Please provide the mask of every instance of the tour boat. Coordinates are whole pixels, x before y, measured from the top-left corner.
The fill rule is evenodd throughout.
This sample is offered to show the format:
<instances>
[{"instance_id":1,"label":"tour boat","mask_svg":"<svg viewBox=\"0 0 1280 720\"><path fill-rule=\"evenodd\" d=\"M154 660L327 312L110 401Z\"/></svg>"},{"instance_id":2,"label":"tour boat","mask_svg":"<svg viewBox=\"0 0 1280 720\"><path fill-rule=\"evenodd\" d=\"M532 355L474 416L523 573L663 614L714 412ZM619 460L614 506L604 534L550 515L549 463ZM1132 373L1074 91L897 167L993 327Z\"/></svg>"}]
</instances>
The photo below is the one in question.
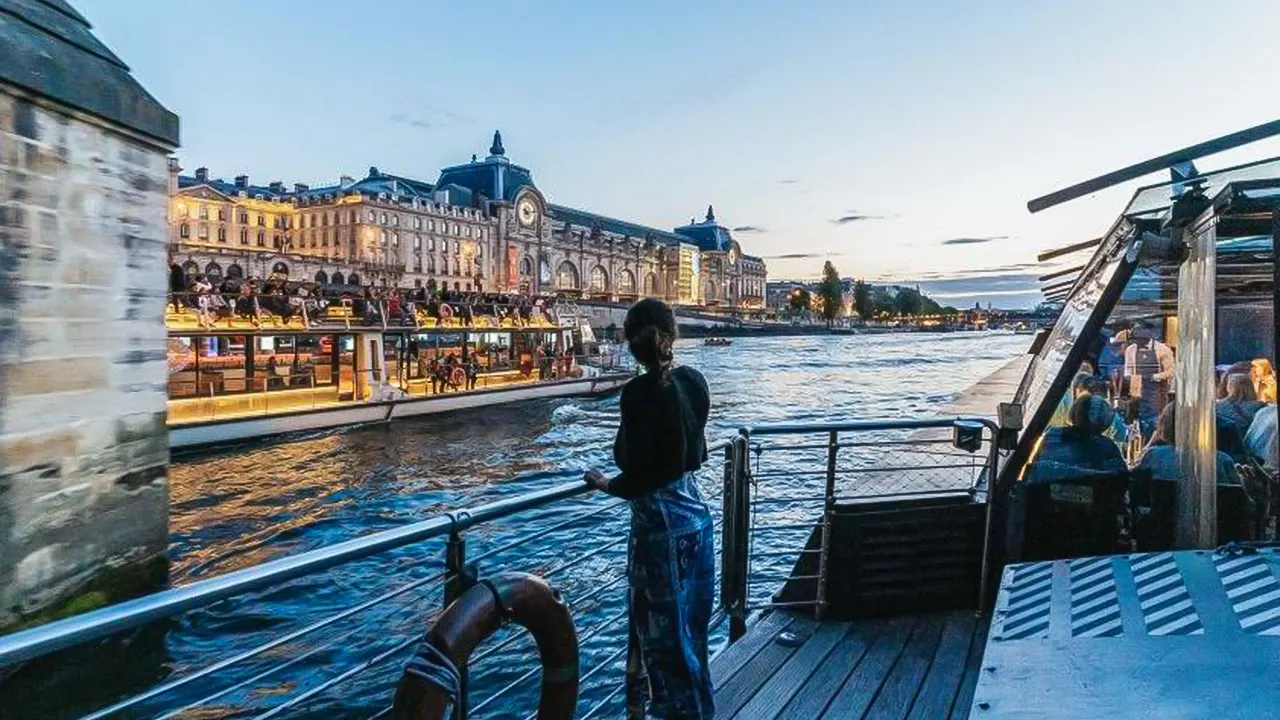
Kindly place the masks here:
<instances>
[{"instance_id":1,"label":"tour boat","mask_svg":"<svg viewBox=\"0 0 1280 720\"><path fill-rule=\"evenodd\" d=\"M385 300L339 299L322 307L316 299L270 295L244 296L208 294L174 295L167 311L169 378L168 420L171 449L180 450L301 431L380 422L536 399L602 395L617 390L632 375L621 366L621 355L578 355L583 331L572 314L529 307L523 316L513 308L484 307L486 313L455 310L443 302L433 317L426 314L426 303L389 303Z\"/></svg>"},{"instance_id":2,"label":"tour boat","mask_svg":"<svg viewBox=\"0 0 1280 720\"><path fill-rule=\"evenodd\" d=\"M733 342L730 338L707 338L704 342L704 346L715 347L722 347L731 346Z\"/></svg>"}]
</instances>

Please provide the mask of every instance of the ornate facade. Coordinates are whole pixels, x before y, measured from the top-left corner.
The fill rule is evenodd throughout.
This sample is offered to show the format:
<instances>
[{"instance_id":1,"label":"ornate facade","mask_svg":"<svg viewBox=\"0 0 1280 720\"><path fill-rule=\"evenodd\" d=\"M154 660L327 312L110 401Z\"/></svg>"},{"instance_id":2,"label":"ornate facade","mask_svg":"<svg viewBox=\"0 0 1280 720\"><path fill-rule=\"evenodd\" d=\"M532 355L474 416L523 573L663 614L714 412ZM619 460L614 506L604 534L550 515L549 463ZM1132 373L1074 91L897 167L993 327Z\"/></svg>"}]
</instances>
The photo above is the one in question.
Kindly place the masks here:
<instances>
[{"instance_id":1,"label":"ornate facade","mask_svg":"<svg viewBox=\"0 0 1280 720\"><path fill-rule=\"evenodd\" d=\"M422 286L494 292L559 293L569 296L623 302L646 296L660 297L675 304L752 310L764 307L766 267L760 258L746 255L709 207L705 220L666 231L550 203L534 183L529 170L509 162L497 132L487 158L443 169L435 184L370 169L361 181L345 176L335 185L313 188L300 184L252 185L244 174L229 182L211 178L204 167L187 177L171 162L170 252L189 274L202 273L214 278L280 275L332 285Z\"/></svg>"}]
</instances>

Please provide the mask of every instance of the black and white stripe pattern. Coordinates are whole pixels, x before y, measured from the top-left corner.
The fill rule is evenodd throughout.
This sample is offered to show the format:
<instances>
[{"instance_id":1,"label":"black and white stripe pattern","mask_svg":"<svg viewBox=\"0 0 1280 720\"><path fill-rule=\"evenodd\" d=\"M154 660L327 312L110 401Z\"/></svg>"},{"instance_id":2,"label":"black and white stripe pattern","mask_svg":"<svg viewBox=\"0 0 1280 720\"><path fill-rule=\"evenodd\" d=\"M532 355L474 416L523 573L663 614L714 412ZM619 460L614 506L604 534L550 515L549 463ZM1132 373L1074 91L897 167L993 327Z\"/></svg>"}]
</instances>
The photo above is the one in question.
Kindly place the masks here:
<instances>
[{"instance_id":1,"label":"black and white stripe pattern","mask_svg":"<svg viewBox=\"0 0 1280 720\"><path fill-rule=\"evenodd\" d=\"M1280 586L1271 567L1279 559L1272 555L1255 554L1251 555L1225 555L1215 556L1214 562L1226 593L1242 629L1247 633L1259 635L1280 635Z\"/></svg>"},{"instance_id":2,"label":"black and white stripe pattern","mask_svg":"<svg viewBox=\"0 0 1280 720\"><path fill-rule=\"evenodd\" d=\"M1071 583L1071 633L1073 637L1119 637L1123 632L1120 609L1113 566L1110 557L1078 558L1069 563Z\"/></svg>"},{"instance_id":3,"label":"black and white stripe pattern","mask_svg":"<svg viewBox=\"0 0 1280 720\"><path fill-rule=\"evenodd\" d=\"M1048 636L1053 563L1045 562L1020 566L1014 569L1013 580L1009 587L1008 598L999 636L1000 640L1015 640Z\"/></svg>"},{"instance_id":4,"label":"black and white stripe pattern","mask_svg":"<svg viewBox=\"0 0 1280 720\"><path fill-rule=\"evenodd\" d=\"M1169 552L1139 556L1130 563L1138 593L1139 602L1148 634L1154 636L1177 635L1204 635L1204 630L1174 556Z\"/></svg>"}]
</instances>

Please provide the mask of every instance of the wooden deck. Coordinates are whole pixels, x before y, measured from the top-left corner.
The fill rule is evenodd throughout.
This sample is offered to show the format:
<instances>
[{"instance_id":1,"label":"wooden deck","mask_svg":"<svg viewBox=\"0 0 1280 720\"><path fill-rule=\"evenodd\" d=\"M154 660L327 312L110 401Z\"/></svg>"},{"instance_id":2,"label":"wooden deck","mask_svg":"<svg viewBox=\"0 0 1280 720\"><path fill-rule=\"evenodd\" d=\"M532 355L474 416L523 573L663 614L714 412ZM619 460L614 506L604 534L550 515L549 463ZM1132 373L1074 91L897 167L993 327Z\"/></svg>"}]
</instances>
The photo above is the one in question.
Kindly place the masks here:
<instances>
[{"instance_id":1,"label":"wooden deck","mask_svg":"<svg viewBox=\"0 0 1280 720\"><path fill-rule=\"evenodd\" d=\"M776 611L750 627L746 635L721 653L710 663L716 697L716 718L739 718L745 720L836 718L846 719L963 720L968 717L986 638L987 620L976 618L970 610L945 613L850 622L818 622L801 615Z\"/></svg>"}]
</instances>

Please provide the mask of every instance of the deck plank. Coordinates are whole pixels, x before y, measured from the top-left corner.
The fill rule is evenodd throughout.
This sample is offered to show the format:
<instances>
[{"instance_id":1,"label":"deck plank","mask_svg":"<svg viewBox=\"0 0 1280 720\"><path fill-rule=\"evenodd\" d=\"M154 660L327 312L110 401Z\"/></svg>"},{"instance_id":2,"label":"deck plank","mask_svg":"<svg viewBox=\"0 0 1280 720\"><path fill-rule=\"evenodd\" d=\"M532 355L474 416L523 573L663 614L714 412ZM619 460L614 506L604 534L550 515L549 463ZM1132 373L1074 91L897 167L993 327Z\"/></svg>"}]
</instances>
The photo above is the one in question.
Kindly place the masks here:
<instances>
[{"instance_id":1,"label":"deck plank","mask_svg":"<svg viewBox=\"0 0 1280 720\"><path fill-rule=\"evenodd\" d=\"M880 620L862 620L853 624L825 660L816 667L805 683L776 717L809 720L820 717L852 671L859 665L884 627L884 622Z\"/></svg>"},{"instance_id":2,"label":"deck plank","mask_svg":"<svg viewBox=\"0 0 1280 720\"><path fill-rule=\"evenodd\" d=\"M756 720L764 718L775 718L845 636L852 624L832 622L820 624L803 646L798 649L754 696L733 715L721 714L722 709L727 713L730 708L717 706L717 717L736 717L745 720Z\"/></svg>"},{"instance_id":3,"label":"deck plank","mask_svg":"<svg viewBox=\"0 0 1280 720\"><path fill-rule=\"evenodd\" d=\"M861 718L873 702L885 679L897 661L912 634L917 619L899 617L888 620L883 630L874 641L870 649L839 690L824 713L824 717L844 719Z\"/></svg>"},{"instance_id":4,"label":"deck plank","mask_svg":"<svg viewBox=\"0 0 1280 720\"><path fill-rule=\"evenodd\" d=\"M885 679L871 706L864 716L865 720L905 720L932 666L946 620L946 615L932 615L920 619L903 651Z\"/></svg>"},{"instance_id":5,"label":"deck plank","mask_svg":"<svg viewBox=\"0 0 1280 720\"><path fill-rule=\"evenodd\" d=\"M935 720L948 717L963 682L974 634L978 624L972 612L960 611L948 615L933 662L911 708L909 720Z\"/></svg>"},{"instance_id":6,"label":"deck plank","mask_svg":"<svg viewBox=\"0 0 1280 720\"><path fill-rule=\"evenodd\" d=\"M774 636L789 625L796 616L789 613L775 611L765 616L749 627L746 635L723 650L710 664L713 689L718 690L750 661L762 649L771 642Z\"/></svg>"},{"instance_id":7,"label":"deck plank","mask_svg":"<svg viewBox=\"0 0 1280 720\"><path fill-rule=\"evenodd\" d=\"M731 718L760 690L799 649L800 647L784 645L774 641L777 631L765 634L766 643L750 661L715 691L716 717ZM808 618L795 616L786 627L787 631L796 633L807 643L820 625L815 621Z\"/></svg>"},{"instance_id":8,"label":"deck plank","mask_svg":"<svg viewBox=\"0 0 1280 720\"><path fill-rule=\"evenodd\" d=\"M978 623L973 634L963 677L950 714L949 720L968 720L982 663L989 628L990 620L989 616Z\"/></svg>"}]
</instances>

